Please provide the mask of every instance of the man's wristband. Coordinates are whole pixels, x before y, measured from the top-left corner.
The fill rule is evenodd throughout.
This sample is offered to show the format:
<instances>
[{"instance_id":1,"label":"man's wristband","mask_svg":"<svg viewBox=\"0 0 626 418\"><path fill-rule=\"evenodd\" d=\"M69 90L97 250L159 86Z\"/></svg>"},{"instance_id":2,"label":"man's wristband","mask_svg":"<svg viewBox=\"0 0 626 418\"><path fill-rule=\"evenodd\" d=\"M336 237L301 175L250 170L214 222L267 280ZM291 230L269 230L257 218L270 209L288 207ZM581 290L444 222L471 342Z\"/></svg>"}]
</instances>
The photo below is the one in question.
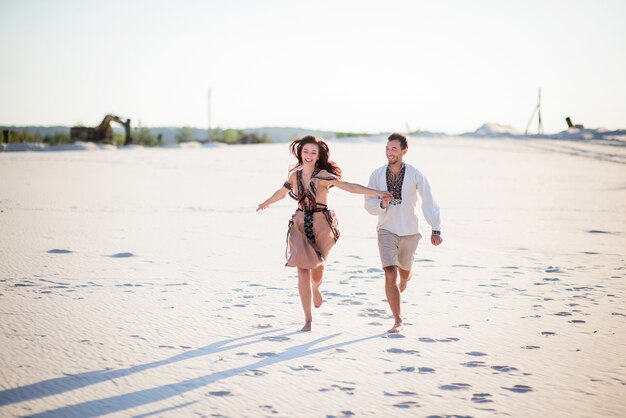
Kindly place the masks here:
<instances>
[{"instance_id":1,"label":"man's wristband","mask_svg":"<svg viewBox=\"0 0 626 418\"><path fill-rule=\"evenodd\" d=\"M437 230L433 230L432 233L432 235L436 235L440 236L441 234L441 232Z\"/></svg>"}]
</instances>

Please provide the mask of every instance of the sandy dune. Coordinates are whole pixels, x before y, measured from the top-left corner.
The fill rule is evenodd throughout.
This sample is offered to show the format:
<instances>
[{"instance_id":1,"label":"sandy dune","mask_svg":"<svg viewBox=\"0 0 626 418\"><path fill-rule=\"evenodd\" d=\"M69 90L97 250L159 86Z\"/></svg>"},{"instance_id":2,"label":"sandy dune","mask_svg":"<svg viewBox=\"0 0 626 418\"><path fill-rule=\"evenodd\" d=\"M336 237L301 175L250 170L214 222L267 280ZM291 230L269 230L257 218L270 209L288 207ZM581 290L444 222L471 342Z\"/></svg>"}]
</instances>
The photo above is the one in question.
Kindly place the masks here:
<instances>
[{"instance_id":1,"label":"sandy dune","mask_svg":"<svg viewBox=\"0 0 626 418\"><path fill-rule=\"evenodd\" d=\"M333 189L330 204L339 216L342 237L331 255L323 288L325 304L315 312L313 333L299 333L302 317L294 270L283 267L286 225L295 203L285 200L264 213L255 213L256 205L284 182L291 161L285 144L194 149L143 149L0 154L0 416L73 417L119 416L334 417L363 416L519 416L616 417L626 415L626 149L567 141L478 139L413 139L407 160L426 173L442 211L444 244L436 249L423 240L418 249L414 278L402 298L407 325L401 335L385 335L392 321L386 301L375 239L375 219L363 210L362 197ZM348 181L366 183L371 171L384 163L384 142L334 143L330 146Z\"/></svg>"}]
</instances>

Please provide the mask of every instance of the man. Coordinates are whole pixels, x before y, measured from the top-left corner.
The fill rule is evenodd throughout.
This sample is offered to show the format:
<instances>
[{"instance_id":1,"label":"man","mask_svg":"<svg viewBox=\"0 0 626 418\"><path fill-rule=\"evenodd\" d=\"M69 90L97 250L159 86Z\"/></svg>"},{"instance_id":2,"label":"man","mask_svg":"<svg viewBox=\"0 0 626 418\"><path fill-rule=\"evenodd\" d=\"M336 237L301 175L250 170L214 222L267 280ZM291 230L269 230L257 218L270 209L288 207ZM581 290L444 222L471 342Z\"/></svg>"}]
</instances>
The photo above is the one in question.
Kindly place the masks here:
<instances>
[{"instance_id":1,"label":"man","mask_svg":"<svg viewBox=\"0 0 626 418\"><path fill-rule=\"evenodd\" d=\"M378 216L377 235L380 256L385 275L385 288L387 299L395 321L394 326L387 332L396 333L402 331L403 321L401 313L401 294L405 289L409 280L411 280L413 259L418 243L422 236L419 232L416 208L419 193L422 199L422 210L425 218L432 228L431 243L436 246L442 243L440 224L440 210L432 196L429 184L421 172L414 167L403 162L403 158L409 149L406 136L395 133L388 137L386 152L388 164L377 169L371 175L368 187L380 190L387 190L393 194L393 199L386 197L381 200L376 197L365 197L365 208L370 214Z\"/></svg>"}]
</instances>

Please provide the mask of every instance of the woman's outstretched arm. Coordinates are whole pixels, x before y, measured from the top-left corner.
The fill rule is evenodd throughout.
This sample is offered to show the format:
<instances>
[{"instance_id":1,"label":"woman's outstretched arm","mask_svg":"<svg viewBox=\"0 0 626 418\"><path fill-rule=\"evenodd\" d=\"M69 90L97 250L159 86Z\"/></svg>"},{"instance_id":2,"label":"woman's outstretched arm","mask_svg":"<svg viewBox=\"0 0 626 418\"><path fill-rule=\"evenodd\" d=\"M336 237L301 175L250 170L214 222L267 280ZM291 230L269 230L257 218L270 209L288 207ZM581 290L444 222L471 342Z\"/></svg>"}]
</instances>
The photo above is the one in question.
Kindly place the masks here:
<instances>
[{"instance_id":1,"label":"woman's outstretched arm","mask_svg":"<svg viewBox=\"0 0 626 418\"><path fill-rule=\"evenodd\" d=\"M288 188L282 187L281 188L277 190L274 194L267 199L265 201L258 205L257 210L258 211L267 209L270 205L279 201L286 197L289 192Z\"/></svg>"},{"instance_id":2,"label":"woman's outstretched arm","mask_svg":"<svg viewBox=\"0 0 626 418\"><path fill-rule=\"evenodd\" d=\"M381 199L386 197L393 198L392 194L387 191L383 191L370 188L363 186L359 184L346 182L338 179L330 180L329 179L328 183L343 190L347 191L351 193L367 195L380 197Z\"/></svg>"},{"instance_id":3,"label":"woman's outstretched arm","mask_svg":"<svg viewBox=\"0 0 626 418\"><path fill-rule=\"evenodd\" d=\"M257 211L265 210L272 204L277 202L285 198L292 189L293 181L295 181L295 175L290 175L288 181L279 189L274 192L270 197L257 206Z\"/></svg>"}]
</instances>

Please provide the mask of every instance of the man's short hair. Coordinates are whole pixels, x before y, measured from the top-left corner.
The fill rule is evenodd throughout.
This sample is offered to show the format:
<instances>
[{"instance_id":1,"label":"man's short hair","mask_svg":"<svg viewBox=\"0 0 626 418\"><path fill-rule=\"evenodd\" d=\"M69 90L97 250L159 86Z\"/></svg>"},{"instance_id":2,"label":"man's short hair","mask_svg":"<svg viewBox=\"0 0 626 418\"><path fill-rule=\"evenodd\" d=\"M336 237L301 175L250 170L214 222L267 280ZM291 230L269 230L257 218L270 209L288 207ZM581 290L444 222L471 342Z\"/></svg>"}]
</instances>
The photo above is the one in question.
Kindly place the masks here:
<instances>
[{"instance_id":1,"label":"man's short hair","mask_svg":"<svg viewBox=\"0 0 626 418\"><path fill-rule=\"evenodd\" d=\"M401 145L401 149L405 149L409 147L408 146L407 138L405 135L398 133L393 133L388 137L388 141L397 140L399 141Z\"/></svg>"}]
</instances>

